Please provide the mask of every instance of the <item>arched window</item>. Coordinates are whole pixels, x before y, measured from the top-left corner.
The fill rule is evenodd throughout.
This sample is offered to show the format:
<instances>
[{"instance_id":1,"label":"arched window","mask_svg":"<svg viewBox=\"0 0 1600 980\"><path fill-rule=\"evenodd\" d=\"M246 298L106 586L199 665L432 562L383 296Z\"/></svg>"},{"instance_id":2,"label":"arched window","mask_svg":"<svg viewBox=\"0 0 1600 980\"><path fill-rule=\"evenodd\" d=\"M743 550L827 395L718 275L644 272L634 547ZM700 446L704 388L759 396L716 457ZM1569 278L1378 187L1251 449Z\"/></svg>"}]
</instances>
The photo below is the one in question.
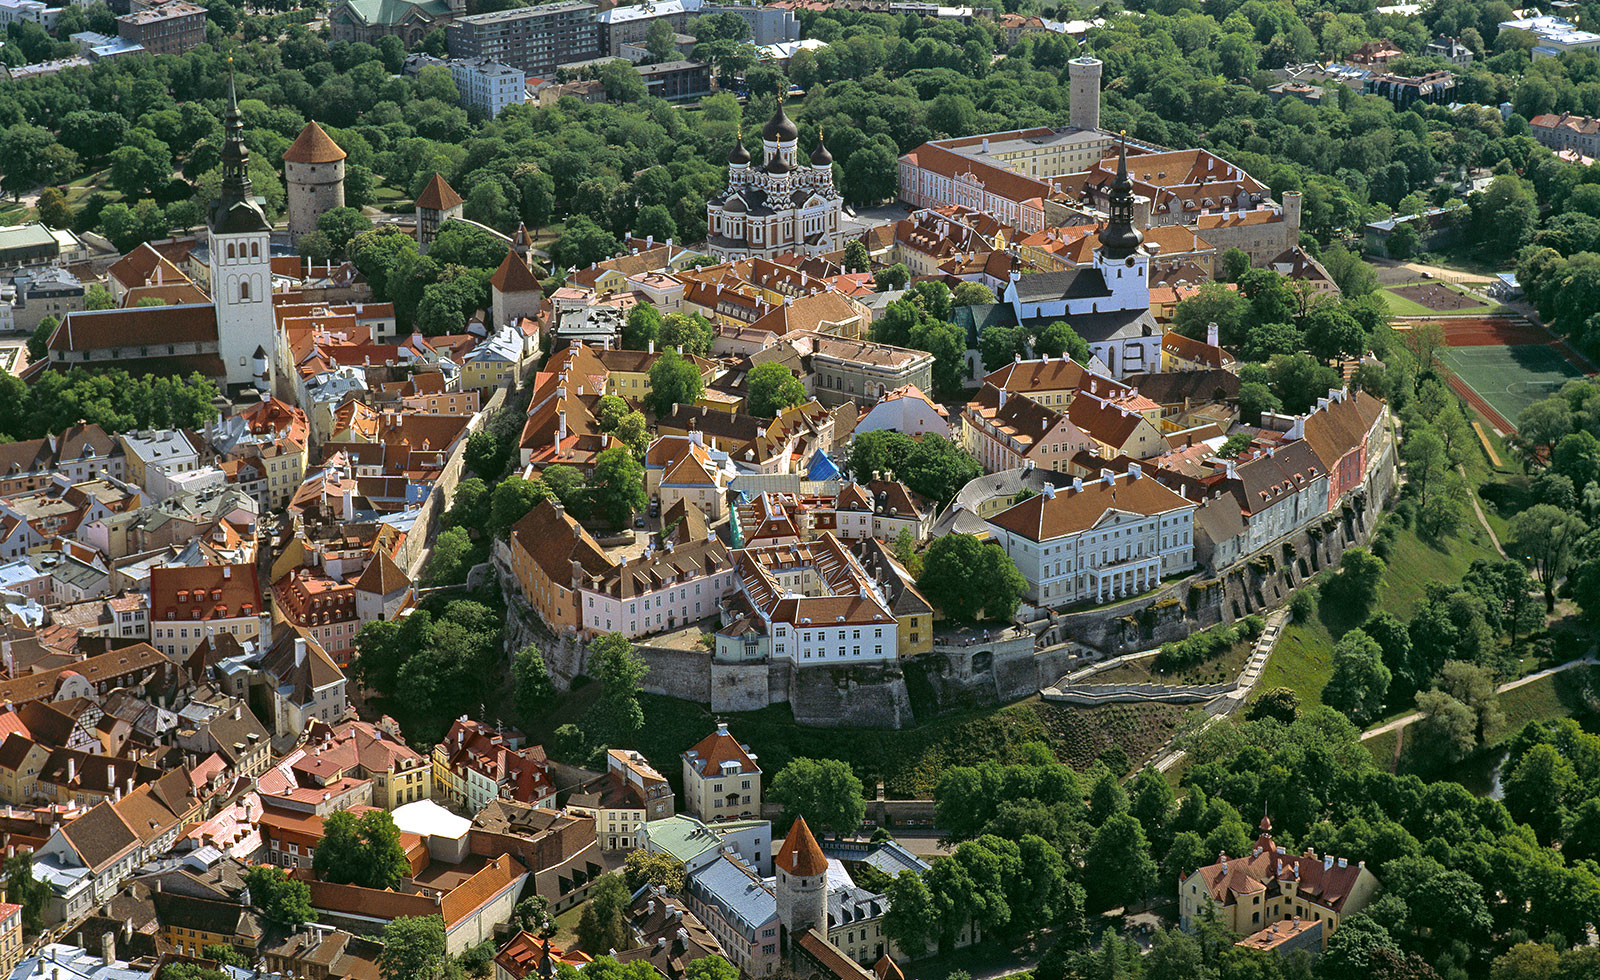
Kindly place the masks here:
<instances>
[{"instance_id":1,"label":"arched window","mask_svg":"<svg viewBox=\"0 0 1600 980\"><path fill-rule=\"evenodd\" d=\"M230 260L236 258L234 243L228 243L227 248L227 256Z\"/></svg>"},{"instance_id":2,"label":"arched window","mask_svg":"<svg viewBox=\"0 0 1600 980\"><path fill-rule=\"evenodd\" d=\"M241 302L250 300L249 280L240 280L239 298Z\"/></svg>"},{"instance_id":3,"label":"arched window","mask_svg":"<svg viewBox=\"0 0 1600 980\"><path fill-rule=\"evenodd\" d=\"M255 258L259 258L259 242L252 241L250 246L251 256Z\"/></svg>"}]
</instances>

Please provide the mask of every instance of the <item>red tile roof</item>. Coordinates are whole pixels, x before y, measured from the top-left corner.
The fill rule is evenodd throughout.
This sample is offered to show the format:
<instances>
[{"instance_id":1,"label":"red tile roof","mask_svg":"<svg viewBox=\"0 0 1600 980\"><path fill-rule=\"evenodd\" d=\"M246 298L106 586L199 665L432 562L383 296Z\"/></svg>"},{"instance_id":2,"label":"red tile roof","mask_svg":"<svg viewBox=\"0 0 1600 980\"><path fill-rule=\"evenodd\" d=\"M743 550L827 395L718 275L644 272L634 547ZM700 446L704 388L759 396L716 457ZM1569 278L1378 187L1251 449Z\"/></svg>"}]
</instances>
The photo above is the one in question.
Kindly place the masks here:
<instances>
[{"instance_id":1,"label":"red tile roof","mask_svg":"<svg viewBox=\"0 0 1600 980\"><path fill-rule=\"evenodd\" d=\"M775 859L775 864L791 875L802 877L809 877L827 874L827 860L803 817L798 817L786 837L783 845Z\"/></svg>"},{"instance_id":2,"label":"red tile roof","mask_svg":"<svg viewBox=\"0 0 1600 980\"><path fill-rule=\"evenodd\" d=\"M338 162L345 159L347 155L315 121L309 121L293 143L283 155L284 162L310 164Z\"/></svg>"}]
</instances>

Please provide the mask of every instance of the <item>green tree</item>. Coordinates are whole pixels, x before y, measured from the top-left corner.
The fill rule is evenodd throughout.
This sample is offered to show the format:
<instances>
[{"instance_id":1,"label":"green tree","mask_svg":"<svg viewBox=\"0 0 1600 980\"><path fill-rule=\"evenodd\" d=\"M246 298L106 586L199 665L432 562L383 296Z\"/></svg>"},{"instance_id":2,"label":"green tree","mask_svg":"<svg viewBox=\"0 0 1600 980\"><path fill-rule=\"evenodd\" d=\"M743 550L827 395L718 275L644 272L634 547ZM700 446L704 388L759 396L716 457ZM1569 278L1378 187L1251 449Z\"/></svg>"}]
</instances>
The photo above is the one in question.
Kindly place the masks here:
<instances>
[{"instance_id":1,"label":"green tree","mask_svg":"<svg viewBox=\"0 0 1600 980\"><path fill-rule=\"evenodd\" d=\"M1420 237L1413 223L1408 222L1395 225L1384 243L1384 250L1387 257L1399 260L1408 259L1415 255L1420 243Z\"/></svg>"},{"instance_id":2,"label":"green tree","mask_svg":"<svg viewBox=\"0 0 1600 980\"><path fill-rule=\"evenodd\" d=\"M587 216L580 215L567 220L562 233L551 250L552 263L558 268L571 269L585 268L601 260L612 257L621 251L621 243L615 236L603 229Z\"/></svg>"},{"instance_id":3,"label":"green tree","mask_svg":"<svg viewBox=\"0 0 1600 980\"><path fill-rule=\"evenodd\" d=\"M663 319L659 333L658 349L677 350L682 354L704 357L709 356L715 337L715 331L711 323L699 314L673 313Z\"/></svg>"},{"instance_id":4,"label":"green tree","mask_svg":"<svg viewBox=\"0 0 1600 980\"><path fill-rule=\"evenodd\" d=\"M488 528L492 537L503 537L510 528L541 503L554 497L550 489L542 480L537 479L530 481L516 474L503 480L495 486L491 496L490 513Z\"/></svg>"},{"instance_id":5,"label":"green tree","mask_svg":"<svg viewBox=\"0 0 1600 980\"><path fill-rule=\"evenodd\" d=\"M1554 611L1555 587L1570 565L1575 546L1587 529L1582 519L1551 504L1538 503L1513 517L1508 528L1508 553L1525 562L1543 587L1547 611Z\"/></svg>"},{"instance_id":6,"label":"green tree","mask_svg":"<svg viewBox=\"0 0 1600 980\"><path fill-rule=\"evenodd\" d=\"M1578 782L1576 773L1570 761L1563 757L1553 745L1541 743L1531 747L1511 764L1503 779L1504 801L1506 808L1515 819L1532 827L1542 842L1548 843L1560 833L1568 812L1566 804Z\"/></svg>"},{"instance_id":7,"label":"green tree","mask_svg":"<svg viewBox=\"0 0 1600 980\"><path fill-rule=\"evenodd\" d=\"M622 341L624 347L635 350L645 350L657 339L663 320L659 310L649 303L639 303L630 310L623 330ZM665 23L664 19L657 22Z\"/></svg>"},{"instance_id":8,"label":"green tree","mask_svg":"<svg viewBox=\"0 0 1600 980\"><path fill-rule=\"evenodd\" d=\"M846 244L842 264L847 273L859 273L869 271L871 263L870 253L865 243L858 239L853 239Z\"/></svg>"},{"instance_id":9,"label":"green tree","mask_svg":"<svg viewBox=\"0 0 1600 980\"><path fill-rule=\"evenodd\" d=\"M1036 353L1044 357L1059 357L1065 354L1078 363L1087 363L1092 355L1089 345L1066 321L1055 321L1044 328L1037 337L1034 344Z\"/></svg>"},{"instance_id":10,"label":"green tree","mask_svg":"<svg viewBox=\"0 0 1600 980\"><path fill-rule=\"evenodd\" d=\"M912 957L933 946L939 939L938 912L932 895L922 876L914 871L902 871L893 880L887 890L890 905L884 917L883 933L898 948Z\"/></svg>"},{"instance_id":11,"label":"green tree","mask_svg":"<svg viewBox=\"0 0 1600 980\"><path fill-rule=\"evenodd\" d=\"M1490 964L1489 980L1551 980L1556 976L1559 965L1558 953L1553 947L1541 943L1523 942L1512 947Z\"/></svg>"},{"instance_id":12,"label":"green tree","mask_svg":"<svg viewBox=\"0 0 1600 980\"><path fill-rule=\"evenodd\" d=\"M1028 331L1021 327L991 326L982 333L979 340L979 348L985 370L994 371L1027 354Z\"/></svg>"},{"instance_id":13,"label":"green tree","mask_svg":"<svg viewBox=\"0 0 1600 980\"><path fill-rule=\"evenodd\" d=\"M916 585L933 605L949 617L960 620L977 620L980 615L992 620L1007 621L1013 615L1027 585L1011 558L995 545L984 543L968 534L950 534L935 540L924 555L924 570Z\"/></svg>"},{"instance_id":14,"label":"green tree","mask_svg":"<svg viewBox=\"0 0 1600 980\"><path fill-rule=\"evenodd\" d=\"M1266 691L1259 695L1251 702L1246 714L1247 719L1252 721L1264 718L1273 718L1286 725L1294 722L1300 707L1300 700L1298 695L1292 688L1279 687Z\"/></svg>"},{"instance_id":15,"label":"green tree","mask_svg":"<svg viewBox=\"0 0 1600 980\"><path fill-rule=\"evenodd\" d=\"M23 928L26 932L37 933L43 929L43 915L52 896L51 888L47 883L39 880L33 875L32 852L20 851L6 858L0 868L0 880L3 884L5 901L22 907Z\"/></svg>"},{"instance_id":16,"label":"green tree","mask_svg":"<svg viewBox=\"0 0 1600 980\"><path fill-rule=\"evenodd\" d=\"M350 242L363 233L370 232L373 228L372 222L356 208L347 206L329 210L317 218L317 230L327 236L334 254L343 254Z\"/></svg>"},{"instance_id":17,"label":"green tree","mask_svg":"<svg viewBox=\"0 0 1600 980\"><path fill-rule=\"evenodd\" d=\"M895 196L898 177L898 157L893 144L885 139L877 138L850 153L844 165L844 179L840 188L849 200L858 204L875 204Z\"/></svg>"},{"instance_id":18,"label":"green tree","mask_svg":"<svg viewBox=\"0 0 1600 980\"><path fill-rule=\"evenodd\" d=\"M1149 854L1149 844L1139 820L1125 811L1110 816L1095 832L1084 857L1084 877L1087 889L1088 908L1097 912L1139 902L1156 882L1158 869Z\"/></svg>"},{"instance_id":19,"label":"green tree","mask_svg":"<svg viewBox=\"0 0 1600 980\"><path fill-rule=\"evenodd\" d=\"M515 686L515 702L519 717L525 726L530 728L536 724L556 698L556 691L540 649L535 644L529 644L515 654L512 663L512 674Z\"/></svg>"},{"instance_id":20,"label":"green tree","mask_svg":"<svg viewBox=\"0 0 1600 980\"><path fill-rule=\"evenodd\" d=\"M646 87L643 77L632 63L624 59L616 59L605 63L599 68L598 76L604 88L608 100L619 103L636 103L643 100L646 95Z\"/></svg>"},{"instance_id":21,"label":"green tree","mask_svg":"<svg viewBox=\"0 0 1600 980\"><path fill-rule=\"evenodd\" d=\"M451 527L436 536L427 561L423 576L424 584L431 587L464 583L474 563L474 547L466 529L462 527Z\"/></svg>"},{"instance_id":22,"label":"green tree","mask_svg":"<svg viewBox=\"0 0 1600 980\"><path fill-rule=\"evenodd\" d=\"M116 308L117 304L115 299L106 287L98 283L89 285L85 295L85 307L89 310L106 310Z\"/></svg>"},{"instance_id":23,"label":"green tree","mask_svg":"<svg viewBox=\"0 0 1600 980\"><path fill-rule=\"evenodd\" d=\"M382 929L382 949L377 959L382 980L441 980L448 975L448 956L443 919L438 915L395 918Z\"/></svg>"},{"instance_id":24,"label":"green tree","mask_svg":"<svg viewBox=\"0 0 1600 980\"><path fill-rule=\"evenodd\" d=\"M627 526L634 513L644 509L648 502L644 486L644 469L637 457L626 448L613 447L600 453L596 458L593 477L588 489L589 502L614 527L622 528Z\"/></svg>"},{"instance_id":25,"label":"green tree","mask_svg":"<svg viewBox=\"0 0 1600 980\"><path fill-rule=\"evenodd\" d=\"M722 956L710 955L691 961L685 971L685 980L739 980L739 971Z\"/></svg>"},{"instance_id":26,"label":"green tree","mask_svg":"<svg viewBox=\"0 0 1600 980\"><path fill-rule=\"evenodd\" d=\"M314 918L314 911L311 906L309 886L305 882L291 878L283 869L268 865L258 865L251 868L246 877L246 883L253 905L274 922L293 928Z\"/></svg>"},{"instance_id":27,"label":"green tree","mask_svg":"<svg viewBox=\"0 0 1600 980\"><path fill-rule=\"evenodd\" d=\"M73 212L66 202L66 197L59 188L50 185L40 191L36 207L40 222L52 228L61 229L70 229L73 223Z\"/></svg>"},{"instance_id":28,"label":"green tree","mask_svg":"<svg viewBox=\"0 0 1600 980\"><path fill-rule=\"evenodd\" d=\"M864 792L862 782L845 762L834 759L797 758L790 761L774 778L768 790L768 799L784 806L785 820L803 816L811 826L840 835L854 833L859 829L865 817Z\"/></svg>"},{"instance_id":29,"label":"green tree","mask_svg":"<svg viewBox=\"0 0 1600 980\"><path fill-rule=\"evenodd\" d=\"M951 295L953 306L989 305L996 303L996 298L992 290L986 285L980 282L970 281L958 282L953 288Z\"/></svg>"},{"instance_id":30,"label":"green tree","mask_svg":"<svg viewBox=\"0 0 1600 980\"><path fill-rule=\"evenodd\" d=\"M748 413L759 418L774 418L782 409L803 404L807 399L803 384L786 365L776 361L769 361L753 367L748 373L746 379L748 390Z\"/></svg>"},{"instance_id":31,"label":"green tree","mask_svg":"<svg viewBox=\"0 0 1600 980\"><path fill-rule=\"evenodd\" d=\"M669 854L658 852L649 852L641 848L630 852L624 864L623 873L630 894L635 893L647 883L661 887L670 894L680 894L685 884L687 873L683 863Z\"/></svg>"},{"instance_id":32,"label":"green tree","mask_svg":"<svg viewBox=\"0 0 1600 980\"><path fill-rule=\"evenodd\" d=\"M645 38L645 47L654 62L662 62L674 60L677 56L676 37L670 21L666 18L658 18L651 22Z\"/></svg>"},{"instance_id":33,"label":"green tree","mask_svg":"<svg viewBox=\"0 0 1600 980\"><path fill-rule=\"evenodd\" d=\"M1332 654L1332 674L1323 693L1323 702L1347 714L1356 724L1362 725L1381 714L1392 676L1383 661L1382 650L1374 640L1359 628L1348 631L1335 645Z\"/></svg>"},{"instance_id":34,"label":"green tree","mask_svg":"<svg viewBox=\"0 0 1600 980\"><path fill-rule=\"evenodd\" d=\"M30 363L44 360L48 355L48 343L59 324L58 319L50 314L43 318L30 336L26 344L27 356Z\"/></svg>"},{"instance_id":35,"label":"green tree","mask_svg":"<svg viewBox=\"0 0 1600 980\"><path fill-rule=\"evenodd\" d=\"M874 287L877 292L886 292L905 289L909 282L910 276L910 269L903 263L896 263L874 274Z\"/></svg>"},{"instance_id":36,"label":"green tree","mask_svg":"<svg viewBox=\"0 0 1600 980\"><path fill-rule=\"evenodd\" d=\"M1220 256L1219 281L1226 282L1237 282L1252 266L1248 254L1237 248L1229 248Z\"/></svg>"},{"instance_id":37,"label":"green tree","mask_svg":"<svg viewBox=\"0 0 1600 980\"><path fill-rule=\"evenodd\" d=\"M583 907L576 930L580 947L595 954L601 954L610 949L625 949L631 945L625 914L631 896L621 874L611 873L600 876L591 887L589 900Z\"/></svg>"},{"instance_id":38,"label":"green tree","mask_svg":"<svg viewBox=\"0 0 1600 980\"><path fill-rule=\"evenodd\" d=\"M647 406L661 419L671 415L675 405L690 406L697 402L704 392L704 382L699 369L692 361L669 349L659 357L649 370L650 390L646 397Z\"/></svg>"},{"instance_id":39,"label":"green tree","mask_svg":"<svg viewBox=\"0 0 1600 980\"><path fill-rule=\"evenodd\" d=\"M644 724L644 714L639 702L641 683L650 668L638 656L624 635L614 632L601 635L590 643L586 672L601 683L601 693L587 717L593 736L602 743L615 746L629 741Z\"/></svg>"},{"instance_id":40,"label":"green tree","mask_svg":"<svg viewBox=\"0 0 1600 980\"><path fill-rule=\"evenodd\" d=\"M323 880L377 889L392 888L408 875L410 867L400 840L400 833L388 811L374 810L357 817L346 811L335 811L324 820L324 835L313 860L313 868Z\"/></svg>"}]
</instances>

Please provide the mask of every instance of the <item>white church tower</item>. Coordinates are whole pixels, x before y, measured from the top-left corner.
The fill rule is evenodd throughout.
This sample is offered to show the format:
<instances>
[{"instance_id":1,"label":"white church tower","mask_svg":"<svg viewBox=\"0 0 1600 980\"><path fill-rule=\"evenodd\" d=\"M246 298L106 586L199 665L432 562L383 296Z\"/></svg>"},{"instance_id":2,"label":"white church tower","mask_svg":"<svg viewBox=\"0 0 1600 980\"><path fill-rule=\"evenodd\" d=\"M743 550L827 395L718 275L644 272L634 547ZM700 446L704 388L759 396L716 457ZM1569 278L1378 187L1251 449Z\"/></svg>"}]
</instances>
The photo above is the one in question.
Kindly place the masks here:
<instances>
[{"instance_id":1,"label":"white church tower","mask_svg":"<svg viewBox=\"0 0 1600 980\"><path fill-rule=\"evenodd\" d=\"M243 126L230 69L229 107L225 119L226 140L221 156L222 180L221 195L210 221L210 286L216 313L220 356L225 366L227 386L252 385L264 392L271 391L271 361L268 353L274 349L275 322L271 293L270 225L253 191L249 174L249 154L242 137Z\"/></svg>"},{"instance_id":2,"label":"white church tower","mask_svg":"<svg viewBox=\"0 0 1600 980\"><path fill-rule=\"evenodd\" d=\"M1133 185L1128 171L1126 137L1124 132L1120 142L1118 171L1110 190L1108 222L1099 234L1099 246L1094 253L1094 265L1101 273L1112 294L1112 300L1105 308L1109 310L1149 309L1149 253L1143 246L1143 233L1135 224Z\"/></svg>"}]
</instances>

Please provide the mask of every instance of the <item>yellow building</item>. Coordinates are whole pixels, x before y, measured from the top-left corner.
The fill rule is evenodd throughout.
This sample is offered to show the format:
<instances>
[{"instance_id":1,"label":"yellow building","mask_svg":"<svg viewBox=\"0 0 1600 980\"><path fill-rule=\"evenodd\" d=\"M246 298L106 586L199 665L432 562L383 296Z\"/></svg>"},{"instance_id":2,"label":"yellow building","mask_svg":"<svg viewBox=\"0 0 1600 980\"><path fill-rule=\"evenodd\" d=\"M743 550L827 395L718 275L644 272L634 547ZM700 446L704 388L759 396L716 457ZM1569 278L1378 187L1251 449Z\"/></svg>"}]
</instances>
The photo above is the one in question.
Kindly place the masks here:
<instances>
[{"instance_id":1,"label":"yellow building","mask_svg":"<svg viewBox=\"0 0 1600 980\"><path fill-rule=\"evenodd\" d=\"M1209 324L1207 339L1203 341L1188 337L1170 330L1163 336L1161 348L1162 368L1163 373L1171 373L1217 369L1231 369L1235 359L1225 352L1217 342L1217 324Z\"/></svg>"},{"instance_id":2,"label":"yellow building","mask_svg":"<svg viewBox=\"0 0 1600 980\"><path fill-rule=\"evenodd\" d=\"M632 406L639 407L652 388L649 373L661 355L655 351L653 342L649 351L614 349L590 349L591 353L601 362L606 372L603 394L618 395ZM698 368L703 382L709 383L718 368L715 363L691 354L685 357Z\"/></svg>"},{"instance_id":3,"label":"yellow building","mask_svg":"<svg viewBox=\"0 0 1600 980\"><path fill-rule=\"evenodd\" d=\"M536 350L535 345L517 329L510 327L500 327L493 336L486 338L463 358L460 373L460 387L467 391L478 390L519 383Z\"/></svg>"},{"instance_id":4,"label":"yellow building","mask_svg":"<svg viewBox=\"0 0 1600 980\"><path fill-rule=\"evenodd\" d=\"M858 554L867 573L882 584L885 598L896 618L898 626L898 656L901 660L932 651L934 608L916 587L913 578L903 564L896 560L889 546L876 538L867 538L860 543Z\"/></svg>"},{"instance_id":5,"label":"yellow building","mask_svg":"<svg viewBox=\"0 0 1600 980\"><path fill-rule=\"evenodd\" d=\"M19 963L23 950L22 905L10 903L0 903L0 975L9 976Z\"/></svg>"},{"instance_id":6,"label":"yellow building","mask_svg":"<svg viewBox=\"0 0 1600 980\"><path fill-rule=\"evenodd\" d=\"M761 814L762 773L751 751L730 734L726 725L719 722L717 730L683 753L683 785L687 814L708 822L736 818L756 818Z\"/></svg>"},{"instance_id":7,"label":"yellow building","mask_svg":"<svg viewBox=\"0 0 1600 980\"><path fill-rule=\"evenodd\" d=\"M1231 858L1224 853L1216 863L1196 870L1182 881L1179 890L1181 928L1191 932L1210 908L1218 921L1238 936L1251 936L1275 922L1298 920L1323 923L1323 948L1343 917L1365 908L1379 884L1362 860L1352 864L1344 857L1319 856L1309 847L1300 855L1279 849L1272 837L1270 819L1262 818L1260 835L1250 855Z\"/></svg>"}]
</instances>

